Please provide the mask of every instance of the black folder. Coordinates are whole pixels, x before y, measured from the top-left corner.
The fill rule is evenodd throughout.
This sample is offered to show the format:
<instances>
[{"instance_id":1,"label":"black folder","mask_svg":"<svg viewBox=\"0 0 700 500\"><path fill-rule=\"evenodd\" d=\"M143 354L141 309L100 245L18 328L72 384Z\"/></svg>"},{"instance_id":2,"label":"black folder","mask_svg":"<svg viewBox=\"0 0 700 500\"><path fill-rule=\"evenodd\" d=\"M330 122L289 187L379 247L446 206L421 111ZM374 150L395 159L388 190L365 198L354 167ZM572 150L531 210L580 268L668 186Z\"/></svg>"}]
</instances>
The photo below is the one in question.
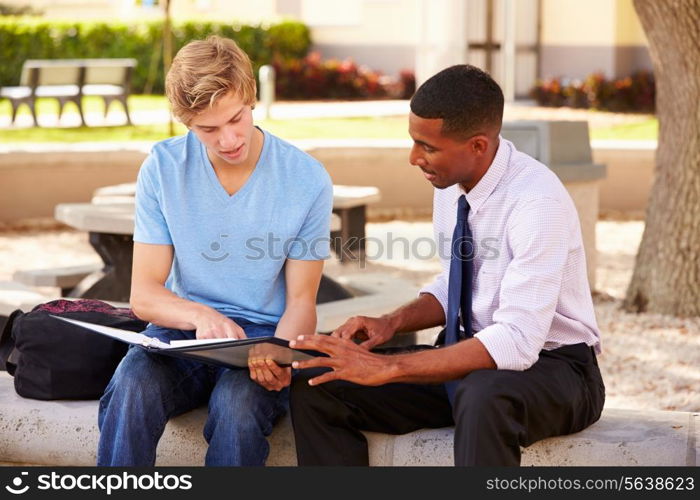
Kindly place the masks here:
<instances>
[{"instance_id":1,"label":"black folder","mask_svg":"<svg viewBox=\"0 0 700 500\"><path fill-rule=\"evenodd\" d=\"M281 366L290 366L293 361L309 359L323 354L316 351L302 350L290 348L287 340L271 336L241 339L198 339L192 340L164 342L159 339L142 334L124 330L61 317L53 316L54 318L71 323L129 344L138 346L150 352L189 359L209 364L231 368L248 368L248 359L271 359Z\"/></svg>"}]
</instances>

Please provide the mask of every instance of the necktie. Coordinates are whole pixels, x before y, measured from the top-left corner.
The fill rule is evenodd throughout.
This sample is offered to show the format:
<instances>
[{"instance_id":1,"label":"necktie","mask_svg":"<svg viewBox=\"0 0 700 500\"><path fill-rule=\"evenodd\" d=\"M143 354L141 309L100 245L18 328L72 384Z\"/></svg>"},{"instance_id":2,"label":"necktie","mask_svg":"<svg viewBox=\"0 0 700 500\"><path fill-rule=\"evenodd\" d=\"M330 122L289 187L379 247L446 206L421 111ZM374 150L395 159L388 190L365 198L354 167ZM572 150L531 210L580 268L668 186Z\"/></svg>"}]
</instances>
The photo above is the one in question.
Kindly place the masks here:
<instances>
[{"instance_id":1,"label":"necktie","mask_svg":"<svg viewBox=\"0 0 700 500\"><path fill-rule=\"evenodd\" d=\"M458 199L457 220L452 239L450 267L448 289L448 306L445 333L445 345L450 345L472 336L471 318L472 314L472 289L474 246L472 234L468 222L469 205L464 194ZM452 381L445 384L451 404L452 404L457 381ZM459 327L460 309L464 333L461 332Z\"/></svg>"}]
</instances>

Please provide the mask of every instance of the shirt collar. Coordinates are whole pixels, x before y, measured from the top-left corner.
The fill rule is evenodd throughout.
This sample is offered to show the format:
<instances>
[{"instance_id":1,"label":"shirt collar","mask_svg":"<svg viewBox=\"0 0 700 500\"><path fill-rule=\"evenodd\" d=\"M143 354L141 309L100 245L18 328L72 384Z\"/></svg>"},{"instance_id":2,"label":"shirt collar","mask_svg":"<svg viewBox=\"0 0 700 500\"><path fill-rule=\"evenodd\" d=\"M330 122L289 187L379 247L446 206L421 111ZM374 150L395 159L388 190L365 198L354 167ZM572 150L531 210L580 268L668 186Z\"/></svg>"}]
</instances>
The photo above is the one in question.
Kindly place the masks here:
<instances>
[{"instance_id":1,"label":"shirt collar","mask_svg":"<svg viewBox=\"0 0 700 500\"><path fill-rule=\"evenodd\" d=\"M492 193L506 172L512 151L512 144L499 135L499 146L495 156L491 164L484 175L474 187L467 194L460 184L456 184L454 203L455 205L461 195L465 195L469 204L471 213L476 213Z\"/></svg>"}]
</instances>

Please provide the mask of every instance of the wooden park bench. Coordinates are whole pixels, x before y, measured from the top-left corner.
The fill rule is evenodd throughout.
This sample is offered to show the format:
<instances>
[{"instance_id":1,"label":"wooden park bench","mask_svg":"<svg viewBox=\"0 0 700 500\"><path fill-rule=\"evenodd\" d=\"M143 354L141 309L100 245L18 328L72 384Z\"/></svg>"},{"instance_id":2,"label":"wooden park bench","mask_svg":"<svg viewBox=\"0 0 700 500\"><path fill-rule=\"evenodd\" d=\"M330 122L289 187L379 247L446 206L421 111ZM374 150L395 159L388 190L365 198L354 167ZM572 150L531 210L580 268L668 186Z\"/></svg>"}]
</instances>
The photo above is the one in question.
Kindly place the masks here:
<instances>
[{"instance_id":1,"label":"wooden park bench","mask_svg":"<svg viewBox=\"0 0 700 500\"><path fill-rule=\"evenodd\" d=\"M26 103L30 109L35 125L39 126L35 107L37 98L56 98L59 103L59 120L67 103L72 102L76 104L81 118L81 124L85 125L82 103L82 96L100 96L104 101L106 115L112 101L119 101L125 110L127 123L131 124L127 101L130 90L131 77L136 64L136 59L126 59L67 59L45 60L26 60L22 69L19 86L3 87L0 91L0 97L9 99L12 107L12 122L14 123L19 106Z\"/></svg>"}]
</instances>

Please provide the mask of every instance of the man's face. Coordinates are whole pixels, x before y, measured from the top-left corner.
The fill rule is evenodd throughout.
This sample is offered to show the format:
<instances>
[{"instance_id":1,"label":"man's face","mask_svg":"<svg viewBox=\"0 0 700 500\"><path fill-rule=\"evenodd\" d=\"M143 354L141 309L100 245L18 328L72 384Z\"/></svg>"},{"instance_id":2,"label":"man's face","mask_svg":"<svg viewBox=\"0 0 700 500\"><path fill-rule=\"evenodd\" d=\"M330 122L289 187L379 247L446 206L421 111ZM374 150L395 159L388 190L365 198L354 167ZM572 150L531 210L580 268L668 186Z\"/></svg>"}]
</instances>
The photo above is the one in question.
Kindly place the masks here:
<instances>
[{"instance_id":1,"label":"man's face","mask_svg":"<svg viewBox=\"0 0 700 500\"><path fill-rule=\"evenodd\" d=\"M488 163L484 169L483 162L479 160L481 156L473 138L464 141L460 141L454 138L442 135L443 119L425 119L410 112L409 117L409 134L414 142L410 154L409 160L411 164L419 167L428 181L436 188L443 189L458 183L469 189L475 185L488 168Z\"/></svg>"},{"instance_id":2,"label":"man's face","mask_svg":"<svg viewBox=\"0 0 700 500\"><path fill-rule=\"evenodd\" d=\"M254 129L251 106L243 103L239 96L231 92L216 100L214 106L193 117L189 127L206 147L210 159L213 163L224 166L229 165L235 166L245 163L248 158L251 146Z\"/></svg>"}]
</instances>

